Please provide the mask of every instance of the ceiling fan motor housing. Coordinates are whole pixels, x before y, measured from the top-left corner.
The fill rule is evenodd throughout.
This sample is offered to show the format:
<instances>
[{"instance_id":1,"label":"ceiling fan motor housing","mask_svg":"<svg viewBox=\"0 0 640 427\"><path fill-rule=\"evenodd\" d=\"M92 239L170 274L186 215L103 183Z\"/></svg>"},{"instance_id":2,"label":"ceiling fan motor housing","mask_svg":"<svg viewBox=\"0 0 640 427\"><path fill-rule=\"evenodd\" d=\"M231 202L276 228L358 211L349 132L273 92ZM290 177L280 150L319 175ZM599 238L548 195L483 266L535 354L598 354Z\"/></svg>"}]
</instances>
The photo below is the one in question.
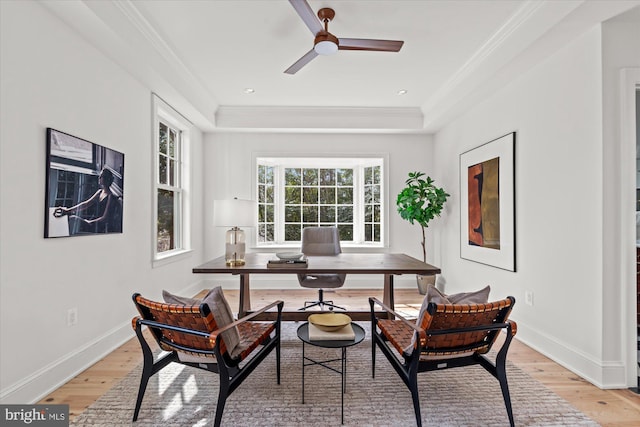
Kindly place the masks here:
<instances>
[{"instance_id":1,"label":"ceiling fan motor housing","mask_svg":"<svg viewBox=\"0 0 640 427\"><path fill-rule=\"evenodd\" d=\"M317 34L314 40L314 49L318 54L323 55L328 55L335 54L338 50L339 42L337 36L336 38L333 34L323 31Z\"/></svg>"}]
</instances>

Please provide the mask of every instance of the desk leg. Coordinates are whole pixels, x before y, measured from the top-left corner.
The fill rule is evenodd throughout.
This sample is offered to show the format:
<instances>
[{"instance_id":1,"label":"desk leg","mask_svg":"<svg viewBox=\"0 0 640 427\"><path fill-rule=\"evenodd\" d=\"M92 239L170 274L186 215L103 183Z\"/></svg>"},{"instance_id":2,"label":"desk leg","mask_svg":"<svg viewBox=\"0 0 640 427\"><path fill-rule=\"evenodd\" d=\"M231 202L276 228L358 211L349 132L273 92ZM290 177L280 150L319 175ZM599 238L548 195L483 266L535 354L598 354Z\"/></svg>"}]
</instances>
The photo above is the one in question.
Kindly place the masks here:
<instances>
[{"instance_id":1,"label":"desk leg","mask_svg":"<svg viewBox=\"0 0 640 427\"><path fill-rule=\"evenodd\" d=\"M389 307L394 310L395 309L394 304L394 293L393 274L385 274L384 277L383 303Z\"/></svg>"},{"instance_id":2,"label":"desk leg","mask_svg":"<svg viewBox=\"0 0 640 427\"><path fill-rule=\"evenodd\" d=\"M251 309L250 295L249 274L240 274L240 285L239 304L239 308L238 317L241 318L245 316Z\"/></svg>"}]
</instances>

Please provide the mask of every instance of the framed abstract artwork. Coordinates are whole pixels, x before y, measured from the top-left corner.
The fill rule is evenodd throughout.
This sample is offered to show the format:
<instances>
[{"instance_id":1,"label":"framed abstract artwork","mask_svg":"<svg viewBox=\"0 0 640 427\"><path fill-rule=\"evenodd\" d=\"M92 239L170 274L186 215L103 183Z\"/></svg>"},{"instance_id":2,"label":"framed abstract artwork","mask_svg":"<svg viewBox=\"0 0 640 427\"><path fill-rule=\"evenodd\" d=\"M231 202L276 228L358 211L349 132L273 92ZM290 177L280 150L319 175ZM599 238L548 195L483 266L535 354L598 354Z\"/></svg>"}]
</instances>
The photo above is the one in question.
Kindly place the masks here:
<instances>
[{"instance_id":1,"label":"framed abstract artwork","mask_svg":"<svg viewBox=\"0 0 640 427\"><path fill-rule=\"evenodd\" d=\"M461 154L460 158L461 236L461 258L485 264L510 271L516 271L515 220L515 145L516 133L512 132Z\"/></svg>"},{"instance_id":2,"label":"framed abstract artwork","mask_svg":"<svg viewBox=\"0 0 640 427\"><path fill-rule=\"evenodd\" d=\"M119 152L51 128L47 128L46 142L47 146L46 165L45 218L44 238L115 233L122 233L124 172L124 154Z\"/></svg>"}]
</instances>

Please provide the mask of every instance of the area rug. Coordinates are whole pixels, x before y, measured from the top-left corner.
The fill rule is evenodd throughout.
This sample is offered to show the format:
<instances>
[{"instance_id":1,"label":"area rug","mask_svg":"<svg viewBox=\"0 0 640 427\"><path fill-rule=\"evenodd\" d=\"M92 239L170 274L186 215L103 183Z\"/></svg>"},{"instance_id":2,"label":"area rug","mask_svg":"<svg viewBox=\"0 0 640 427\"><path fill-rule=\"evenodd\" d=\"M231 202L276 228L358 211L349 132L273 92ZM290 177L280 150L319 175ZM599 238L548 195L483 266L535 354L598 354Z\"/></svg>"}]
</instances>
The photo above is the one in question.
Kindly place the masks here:
<instances>
[{"instance_id":1,"label":"area rug","mask_svg":"<svg viewBox=\"0 0 640 427\"><path fill-rule=\"evenodd\" d=\"M308 366L305 371L305 404L302 403L302 344L296 337L297 323L284 323L281 362L281 385L276 385L275 352L271 353L227 400L222 419L223 426L335 426L341 423L341 398L340 375L319 366ZM74 419L72 426L200 426L213 425L219 385L217 374L172 364L151 379L145 395L137 423L131 422L140 379L141 365ZM467 367L419 374L419 388L423 426L508 426L508 419L498 382L481 367ZM377 351L375 379L371 375L371 343L367 323L361 325L367 329L367 340L347 350L347 386L344 398L344 426L416 426L410 393L382 354ZM595 422L517 367L508 363L508 378L516 426L599 426ZM305 354L317 360L339 356L339 350L330 350L306 345Z\"/></svg>"}]
</instances>

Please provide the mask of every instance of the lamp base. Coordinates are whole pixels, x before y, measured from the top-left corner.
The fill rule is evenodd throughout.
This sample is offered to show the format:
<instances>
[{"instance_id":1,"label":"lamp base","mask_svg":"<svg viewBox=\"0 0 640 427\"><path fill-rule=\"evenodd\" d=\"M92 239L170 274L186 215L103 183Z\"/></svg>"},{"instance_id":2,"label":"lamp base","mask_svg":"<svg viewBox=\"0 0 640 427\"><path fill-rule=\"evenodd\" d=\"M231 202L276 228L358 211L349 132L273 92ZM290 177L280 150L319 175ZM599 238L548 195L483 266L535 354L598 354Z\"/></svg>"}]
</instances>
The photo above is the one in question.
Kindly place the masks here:
<instances>
[{"instance_id":1,"label":"lamp base","mask_svg":"<svg viewBox=\"0 0 640 427\"><path fill-rule=\"evenodd\" d=\"M241 266L245 265L244 255L245 257L245 232L238 227L234 227L226 232L225 258L227 266Z\"/></svg>"}]
</instances>

